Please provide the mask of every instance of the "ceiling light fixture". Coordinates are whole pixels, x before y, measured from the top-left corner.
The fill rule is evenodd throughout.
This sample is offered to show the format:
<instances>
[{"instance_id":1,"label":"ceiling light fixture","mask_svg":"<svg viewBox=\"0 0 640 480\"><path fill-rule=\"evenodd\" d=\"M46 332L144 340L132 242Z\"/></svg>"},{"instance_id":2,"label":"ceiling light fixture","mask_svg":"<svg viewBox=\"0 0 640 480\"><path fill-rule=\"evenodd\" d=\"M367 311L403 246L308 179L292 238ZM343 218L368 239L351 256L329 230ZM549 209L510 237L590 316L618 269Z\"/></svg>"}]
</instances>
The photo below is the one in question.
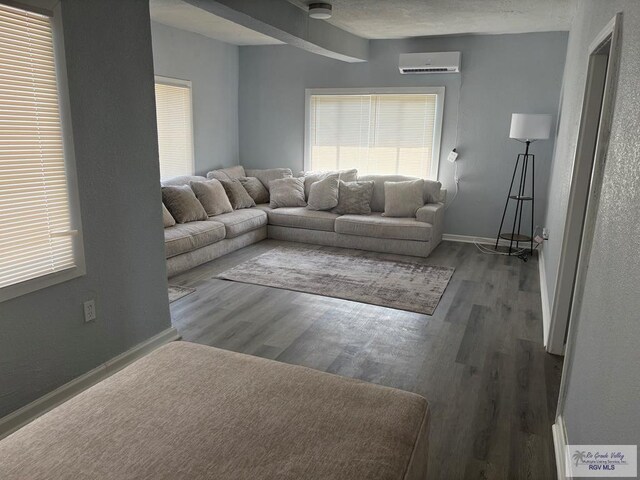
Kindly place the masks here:
<instances>
[{"instance_id":1,"label":"ceiling light fixture","mask_svg":"<svg viewBox=\"0 0 640 480\"><path fill-rule=\"evenodd\" d=\"M311 3L308 8L309 10L309 16L314 19L325 20L331 18L332 14L332 5L328 3Z\"/></svg>"}]
</instances>

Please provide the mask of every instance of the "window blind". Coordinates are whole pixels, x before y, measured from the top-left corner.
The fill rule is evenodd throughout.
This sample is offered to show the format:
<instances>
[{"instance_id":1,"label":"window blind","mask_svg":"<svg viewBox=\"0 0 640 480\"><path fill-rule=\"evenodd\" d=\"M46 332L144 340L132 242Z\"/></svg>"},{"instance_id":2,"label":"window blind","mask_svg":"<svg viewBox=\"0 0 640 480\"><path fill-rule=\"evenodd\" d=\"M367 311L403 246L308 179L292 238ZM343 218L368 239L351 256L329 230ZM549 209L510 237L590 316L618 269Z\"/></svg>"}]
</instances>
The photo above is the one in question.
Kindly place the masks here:
<instances>
[{"instance_id":1,"label":"window blind","mask_svg":"<svg viewBox=\"0 0 640 480\"><path fill-rule=\"evenodd\" d=\"M176 176L193 174L193 145L191 91L189 86L156 82L155 88L160 166L161 180Z\"/></svg>"},{"instance_id":2,"label":"window blind","mask_svg":"<svg viewBox=\"0 0 640 480\"><path fill-rule=\"evenodd\" d=\"M311 162L312 170L331 170L357 168L360 174L400 174L427 178L431 172L434 152L437 94L368 94L364 95L312 95L310 101L310 129L309 133Z\"/></svg>"},{"instance_id":3,"label":"window blind","mask_svg":"<svg viewBox=\"0 0 640 480\"><path fill-rule=\"evenodd\" d=\"M51 18L39 14L0 4L0 288L70 268L75 266L68 192L53 46Z\"/></svg>"}]
</instances>

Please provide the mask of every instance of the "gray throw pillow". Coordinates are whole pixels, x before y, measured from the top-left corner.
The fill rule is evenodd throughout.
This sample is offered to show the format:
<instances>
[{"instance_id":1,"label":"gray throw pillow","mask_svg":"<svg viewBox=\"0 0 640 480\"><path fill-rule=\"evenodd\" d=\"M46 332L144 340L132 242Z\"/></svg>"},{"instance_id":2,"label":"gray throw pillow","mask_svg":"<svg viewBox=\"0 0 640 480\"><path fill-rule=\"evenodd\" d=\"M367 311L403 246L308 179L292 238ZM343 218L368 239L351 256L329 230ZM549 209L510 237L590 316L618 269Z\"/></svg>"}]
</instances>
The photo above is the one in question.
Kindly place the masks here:
<instances>
[{"instance_id":1,"label":"gray throw pillow","mask_svg":"<svg viewBox=\"0 0 640 480\"><path fill-rule=\"evenodd\" d=\"M238 179L249 195L252 197L256 204L260 204L269 203L270 198L268 190L266 188L258 178L254 177L242 177Z\"/></svg>"},{"instance_id":2,"label":"gray throw pillow","mask_svg":"<svg viewBox=\"0 0 640 480\"><path fill-rule=\"evenodd\" d=\"M167 228L175 225L176 223L175 219L173 217L164 204L163 202L162 204L163 216L163 222L164 228Z\"/></svg>"},{"instance_id":3,"label":"gray throw pillow","mask_svg":"<svg viewBox=\"0 0 640 480\"><path fill-rule=\"evenodd\" d=\"M243 176L250 177L254 177L258 178L268 191L270 188L270 182L277 179L288 178L293 176L290 168L275 168L271 169L245 169L246 174Z\"/></svg>"},{"instance_id":4,"label":"gray throw pillow","mask_svg":"<svg viewBox=\"0 0 640 480\"><path fill-rule=\"evenodd\" d=\"M384 182L385 202L385 209L382 215L388 217L415 217L416 211L424 205L424 180L419 179L415 180L396 182Z\"/></svg>"},{"instance_id":5,"label":"gray throw pillow","mask_svg":"<svg viewBox=\"0 0 640 480\"><path fill-rule=\"evenodd\" d=\"M189 185L182 185L178 186L168 186L162 187L162 201L178 224L201 220L205 220L208 218L207 213L196 197Z\"/></svg>"},{"instance_id":6,"label":"gray throw pillow","mask_svg":"<svg viewBox=\"0 0 640 480\"><path fill-rule=\"evenodd\" d=\"M367 215L371 213L371 209L370 204L373 192L374 181L363 181L349 182L339 181L339 188L338 205L332 211L339 214L360 214Z\"/></svg>"},{"instance_id":7,"label":"gray throw pillow","mask_svg":"<svg viewBox=\"0 0 640 480\"><path fill-rule=\"evenodd\" d=\"M234 210L245 208L253 207L256 205L254 201L244 188L238 179L230 179L228 180L219 180L223 186L231 205Z\"/></svg>"},{"instance_id":8,"label":"gray throw pillow","mask_svg":"<svg viewBox=\"0 0 640 480\"><path fill-rule=\"evenodd\" d=\"M346 182L357 181L357 169L348 169L350 170L328 171L321 172L319 171L315 171L302 172L298 176L304 177L305 183L305 197L308 199L311 186L316 182L320 181L329 176L337 175L339 180Z\"/></svg>"},{"instance_id":9,"label":"gray throw pillow","mask_svg":"<svg viewBox=\"0 0 640 480\"><path fill-rule=\"evenodd\" d=\"M338 174L334 174L312 184L310 190L308 197L308 203L307 208L311 210L316 210L320 211L325 210L330 210L338 205L339 185Z\"/></svg>"},{"instance_id":10,"label":"gray throw pillow","mask_svg":"<svg viewBox=\"0 0 640 480\"><path fill-rule=\"evenodd\" d=\"M214 179L205 181L191 182L190 185L196 196L209 216L213 216L225 213L229 213L233 210L225 190L220 181Z\"/></svg>"},{"instance_id":11,"label":"gray throw pillow","mask_svg":"<svg viewBox=\"0 0 640 480\"><path fill-rule=\"evenodd\" d=\"M274 209L284 207L304 207L306 204L304 193L304 179L294 177L272 180L269 185L270 195L270 208Z\"/></svg>"}]
</instances>

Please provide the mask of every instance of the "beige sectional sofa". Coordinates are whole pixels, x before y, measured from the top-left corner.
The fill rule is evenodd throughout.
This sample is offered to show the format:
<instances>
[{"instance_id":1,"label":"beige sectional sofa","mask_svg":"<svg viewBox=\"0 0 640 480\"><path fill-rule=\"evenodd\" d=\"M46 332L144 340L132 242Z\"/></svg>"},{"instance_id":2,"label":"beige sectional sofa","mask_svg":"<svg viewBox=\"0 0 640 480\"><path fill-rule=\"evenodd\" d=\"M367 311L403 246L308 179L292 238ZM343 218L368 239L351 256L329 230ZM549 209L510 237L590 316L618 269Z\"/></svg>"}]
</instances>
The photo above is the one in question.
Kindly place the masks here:
<instances>
[{"instance_id":1,"label":"beige sectional sofa","mask_svg":"<svg viewBox=\"0 0 640 480\"><path fill-rule=\"evenodd\" d=\"M429 182L425 186L425 204L417 210L415 218L386 217L382 215L385 206L384 183L411 180L415 178L395 175L358 176L358 181L374 181L370 215L340 215L327 211L310 210L305 207L295 207L271 209L268 204L260 204L255 207L236 210L200 221L185 223L165 228L165 242L168 276L171 277L238 249L267 238L422 257L426 257L441 242L444 219L444 201L446 193L437 182ZM255 176L261 179L270 178L271 171L245 170L240 166L208 174L209 179L223 174L233 178L245 176ZM187 185L192 181L204 181L205 177L193 176L184 176L165 181L163 185Z\"/></svg>"}]
</instances>

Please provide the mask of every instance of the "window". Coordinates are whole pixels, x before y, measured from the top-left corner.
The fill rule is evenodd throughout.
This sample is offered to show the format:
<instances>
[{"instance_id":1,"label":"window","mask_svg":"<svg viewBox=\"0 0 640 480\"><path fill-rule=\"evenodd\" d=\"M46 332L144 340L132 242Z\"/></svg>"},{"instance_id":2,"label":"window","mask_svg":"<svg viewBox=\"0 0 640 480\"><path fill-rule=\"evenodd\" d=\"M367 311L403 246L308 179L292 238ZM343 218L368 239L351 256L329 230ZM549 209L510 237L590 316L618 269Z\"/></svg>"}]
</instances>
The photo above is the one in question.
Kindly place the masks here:
<instances>
[{"instance_id":1,"label":"window","mask_svg":"<svg viewBox=\"0 0 640 480\"><path fill-rule=\"evenodd\" d=\"M379 89L374 91L357 89L335 90L331 89L307 90L307 127L305 144L305 170L331 170L357 168L360 174L397 174L436 179L437 175L444 95L444 87L413 89Z\"/></svg>"},{"instance_id":2,"label":"window","mask_svg":"<svg viewBox=\"0 0 640 480\"><path fill-rule=\"evenodd\" d=\"M193 175L194 171L193 148L192 118L191 82L161 77L156 77L155 91L160 165L160 174L162 179L183 175Z\"/></svg>"},{"instance_id":3,"label":"window","mask_svg":"<svg viewBox=\"0 0 640 480\"><path fill-rule=\"evenodd\" d=\"M71 144L63 133L63 112L60 100L67 95L59 87L57 68L63 73L63 55L59 55L54 44L53 20L51 16L0 4L0 293L1 301L84 274L84 266L78 216L77 201Z\"/></svg>"}]
</instances>

